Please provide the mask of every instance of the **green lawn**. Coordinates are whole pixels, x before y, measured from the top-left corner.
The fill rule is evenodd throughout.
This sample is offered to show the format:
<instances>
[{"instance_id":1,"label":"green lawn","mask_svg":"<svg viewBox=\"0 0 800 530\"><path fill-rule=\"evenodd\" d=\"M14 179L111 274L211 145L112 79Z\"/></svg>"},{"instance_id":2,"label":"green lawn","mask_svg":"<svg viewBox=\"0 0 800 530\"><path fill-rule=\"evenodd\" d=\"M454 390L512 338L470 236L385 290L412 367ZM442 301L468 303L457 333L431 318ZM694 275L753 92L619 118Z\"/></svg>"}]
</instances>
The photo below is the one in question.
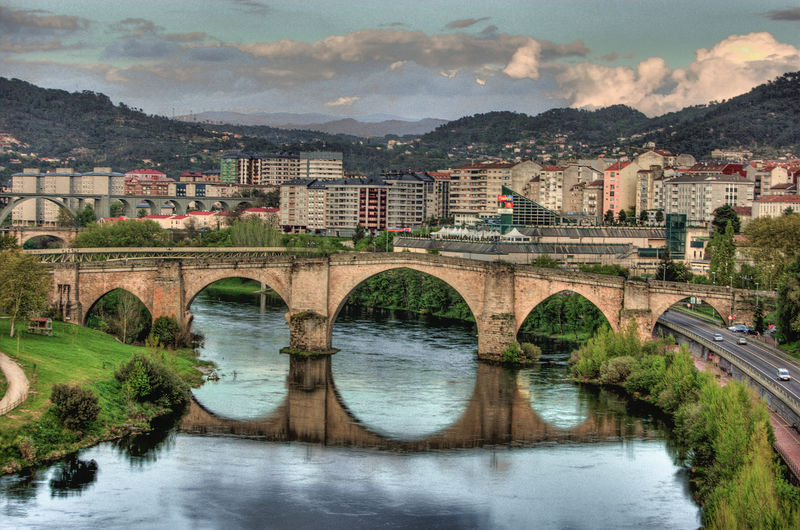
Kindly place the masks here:
<instances>
[{"instance_id":1,"label":"green lawn","mask_svg":"<svg viewBox=\"0 0 800 530\"><path fill-rule=\"evenodd\" d=\"M122 433L126 425L146 426L147 419L157 412L153 409L138 405L134 406L125 400L121 387L114 377L115 369L129 360L135 352L146 353L146 348L122 344L103 332L61 322L53 322L54 336L33 335L23 331L13 338L9 338L9 321L4 319L0 321L0 350L12 357L21 365L30 382L31 393L24 403L0 419L0 468L17 458L16 447L20 436L40 431L45 427L52 429L52 413L48 413L51 404L49 399L53 386L58 383L75 383L91 390L97 395L101 409L97 421L82 435L76 436L65 431L56 433L52 438L57 440L37 454L37 459L46 459L58 452L73 450ZM195 387L202 383L202 375L193 367L200 364L192 350L181 350L177 352L150 352Z\"/></svg>"},{"instance_id":2,"label":"green lawn","mask_svg":"<svg viewBox=\"0 0 800 530\"><path fill-rule=\"evenodd\" d=\"M6 391L7 391L7 382L3 373L1 371L0 373L0 400L4 396Z\"/></svg>"}]
</instances>

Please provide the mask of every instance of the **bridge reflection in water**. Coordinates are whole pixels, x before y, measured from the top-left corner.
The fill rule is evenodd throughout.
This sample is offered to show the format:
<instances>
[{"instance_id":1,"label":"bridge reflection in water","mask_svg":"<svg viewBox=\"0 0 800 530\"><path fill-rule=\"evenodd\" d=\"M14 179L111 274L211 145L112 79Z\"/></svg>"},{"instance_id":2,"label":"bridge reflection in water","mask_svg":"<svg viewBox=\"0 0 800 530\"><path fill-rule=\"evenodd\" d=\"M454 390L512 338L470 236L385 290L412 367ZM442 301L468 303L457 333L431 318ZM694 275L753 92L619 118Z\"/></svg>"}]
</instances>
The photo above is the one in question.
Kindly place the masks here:
<instances>
[{"instance_id":1,"label":"bridge reflection in water","mask_svg":"<svg viewBox=\"0 0 800 530\"><path fill-rule=\"evenodd\" d=\"M310 357L291 356L287 385L288 394L283 403L266 417L250 420L234 420L217 416L194 399L180 425L181 432L200 434L224 434L275 441L299 441L341 446L371 447L407 451L465 448L504 444L527 445L545 442L610 442L628 439L655 439L664 437L653 425L630 417L623 410L615 411L615 406L603 402L614 398L601 392L598 400L588 407L588 415L583 423L572 428L562 429L545 422L530 406L530 391L514 373L496 365L478 363L477 376L473 393L464 411L457 421L448 427L427 437L411 440L394 439L371 430L350 412L337 392L331 369L332 356Z\"/></svg>"}]
</instances>

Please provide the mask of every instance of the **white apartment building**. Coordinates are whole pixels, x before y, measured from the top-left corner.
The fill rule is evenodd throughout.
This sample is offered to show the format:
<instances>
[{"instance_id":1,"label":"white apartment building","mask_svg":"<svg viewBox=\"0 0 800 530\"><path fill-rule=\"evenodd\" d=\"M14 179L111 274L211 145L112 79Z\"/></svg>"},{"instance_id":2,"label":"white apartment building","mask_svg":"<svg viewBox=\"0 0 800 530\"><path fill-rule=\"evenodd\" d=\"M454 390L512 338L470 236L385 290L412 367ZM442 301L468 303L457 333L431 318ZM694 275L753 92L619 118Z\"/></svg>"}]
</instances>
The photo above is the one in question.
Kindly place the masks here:
<instances>
[{"instance_id":1,"label":"white apartment building","mask_svg":"<svg viewBox=\"0 0 800 530\"><path fill-rule=\"evenodd\" d=\"M752 213L752 218L765 217L777 217L783 215L787 208L791 208L793 212L800 212L800 195L771 195L769 196L763 196L753 202Z\"/></svg>"},{"instance_id":2,"label":"white apartment building","mask_svg":"<svg viewBox=\"0 0 800 530\"><path fill-rule=\"evenodd\" d=\"M342 153L338 152L325 152L318 151L314 152L301 152L299 156L300 166L299 178L322 179L333 179L344 178L343 161Z\"/></svg>"},{"instance_id":3,"label":"white apartment building","mask_svg":"<svg viewBox=\"0 0 800 530\"><path fill-rule=\"evenodd\" d=\"M686 214L688 223L706 223L712 221L714 210L726 204L733 206L751 206L753 202L753 193L754 183L739 175L727 175L723 174L709 175L687 175L671 178L664 183L665 193L665 202L664 207L665 213L673 213Z\"/></svg>"}]
</instances>

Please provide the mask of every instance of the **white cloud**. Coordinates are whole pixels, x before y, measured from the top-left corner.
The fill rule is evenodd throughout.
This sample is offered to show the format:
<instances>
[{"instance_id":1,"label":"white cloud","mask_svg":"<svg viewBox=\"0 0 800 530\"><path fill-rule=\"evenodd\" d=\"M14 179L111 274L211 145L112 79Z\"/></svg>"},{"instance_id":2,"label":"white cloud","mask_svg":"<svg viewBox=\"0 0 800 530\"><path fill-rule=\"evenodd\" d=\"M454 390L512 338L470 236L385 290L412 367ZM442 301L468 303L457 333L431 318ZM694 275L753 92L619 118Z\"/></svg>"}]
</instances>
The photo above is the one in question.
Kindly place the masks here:
<instances>
[{"instance_id":1,"label":"white cloud","mask_svg":"<svg viewBox=\"0 0 800 530\"><path fill-rule=\"evenodd\" d=\"M349 107L361 99L359 96L343 96L333 100L331 100L324 103L325 107Z\"/></svg>"},{"instance_id":2,"label":"white cloud","mask_svg":"<svg viewBox=\"0 0 800 530\"><path fill-rule=\"evenodd\" d=\"M538 79L539 75L539 59L542 49L541 44L531 38L525 45L518 48L513 55L511 60L502 72L515 79L521 79L525 78Z\"/></svg>"},{"instance_id":3,"label":"white cloud","mask_svg":"<svg viewBox=\"0 0 800 530\"><path fill-rule=\"evenodd\" d=\"M642 61L634 68L623 66L614 67L587 62L574 65L554 68L554 76L559 86L558 96L566 97L573 107L601 107L619 103L629 105L652 116L711 101L727 99L746 92L756 86L789 71L800 70L800 49L777 41L771 34L763 32L744 35L731 35L710 49L697 49L695 60L684 68L670 69L662 58L654 57Z\"/></svg>"}]
</instances>

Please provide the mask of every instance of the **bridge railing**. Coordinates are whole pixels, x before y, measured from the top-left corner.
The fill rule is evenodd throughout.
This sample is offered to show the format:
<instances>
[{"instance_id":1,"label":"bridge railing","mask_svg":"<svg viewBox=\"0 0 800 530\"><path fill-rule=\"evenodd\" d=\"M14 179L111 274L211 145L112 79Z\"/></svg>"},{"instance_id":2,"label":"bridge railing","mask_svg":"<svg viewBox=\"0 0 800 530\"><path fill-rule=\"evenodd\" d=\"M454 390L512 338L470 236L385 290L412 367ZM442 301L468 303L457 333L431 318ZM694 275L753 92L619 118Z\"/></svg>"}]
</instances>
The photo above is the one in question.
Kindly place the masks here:
<instances>
[{"instance_id":1,"label":"bridge railing","mask_svg":"<svg viewBox=\"0 0 800 530\"><path fill-rule=\"evenodd\" d=\"M162 258L203 258L226 257L253 258L281 255L295 255L312 256L324 253L317 248L295 247L158 247L114 247L110 248L74 248L25 250L26 253L38 256L43 263L62 263L142 259Z\"/></svg>"},{"instance_id":2,"label":"bridge railing","mask_svg":"<svg viewBox=\"0 0 800 530\"><path fill-rule=\"evenodd\" d=\"M725 359L732 365L762 386L767 389L797 415L800 416L800 401L794 396L785 391L783 387L772 379L765 376L753 368L745 361L740 358L736 355L723 349L713 342L693 332L680 327L672 323L660 319L659 324L669 328L703 345Z\"/></svg>"}]
</instances>

